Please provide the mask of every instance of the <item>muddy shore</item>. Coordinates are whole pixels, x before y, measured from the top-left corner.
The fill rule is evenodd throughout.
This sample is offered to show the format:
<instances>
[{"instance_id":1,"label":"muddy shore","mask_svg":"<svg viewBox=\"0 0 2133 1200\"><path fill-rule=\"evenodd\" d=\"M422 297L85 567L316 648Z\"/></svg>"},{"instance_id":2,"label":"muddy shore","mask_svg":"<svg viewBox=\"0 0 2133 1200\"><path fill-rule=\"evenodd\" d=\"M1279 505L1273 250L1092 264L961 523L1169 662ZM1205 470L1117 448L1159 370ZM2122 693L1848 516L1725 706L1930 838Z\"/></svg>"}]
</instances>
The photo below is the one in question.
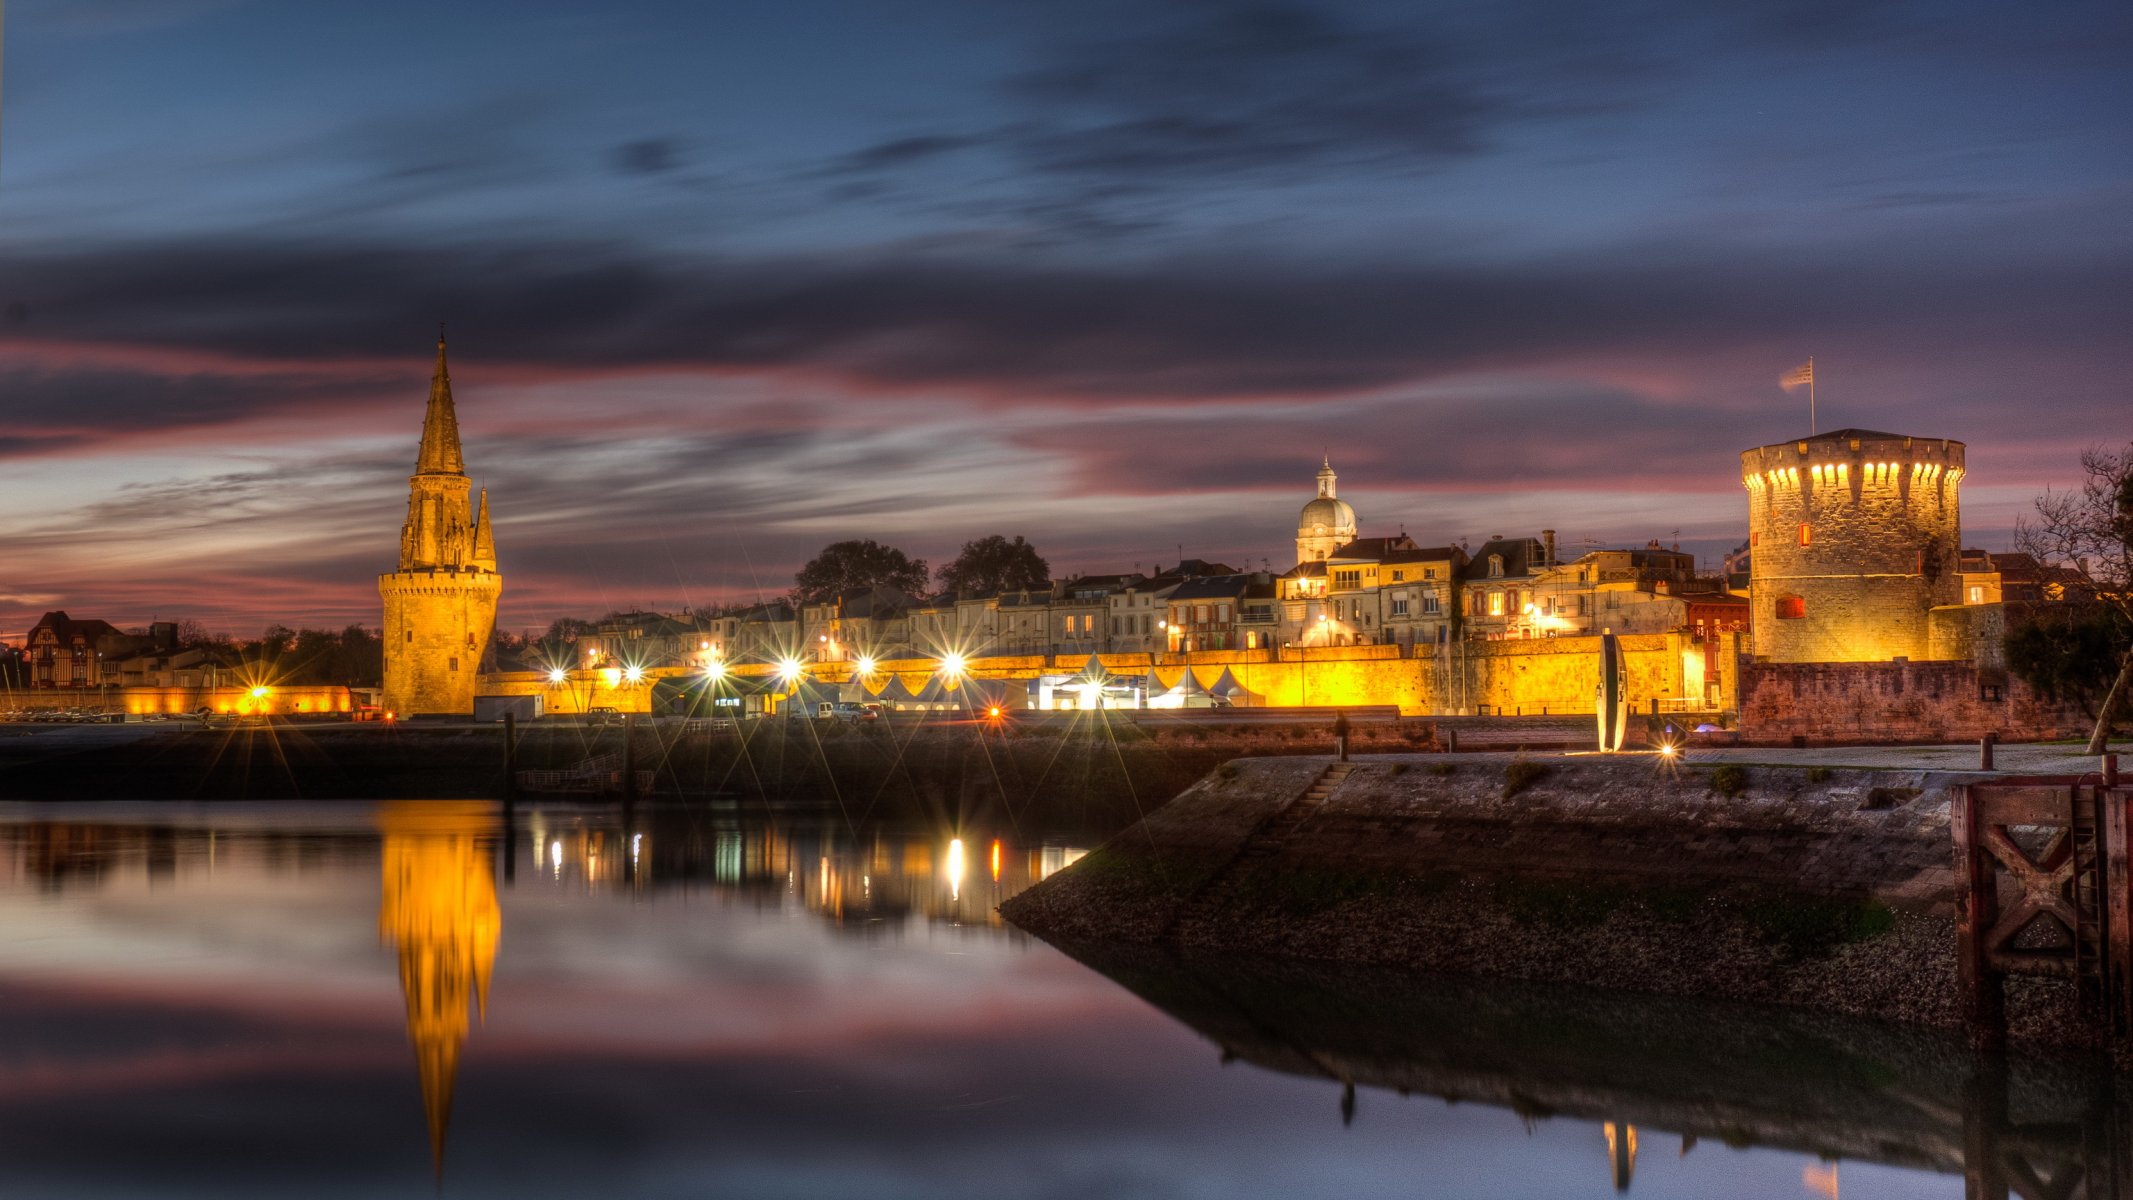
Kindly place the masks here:
<instances>
[{"instance_id":1,"label":"muddy shore","mask_svg":"<svg viewBox=\"0 0 2133 1200\"><path fill-rule=\"evenodd\" d=\"M1819 767L1659 766L1652 760L1507 760L1502 756L1391 756L1360 761L1321 803L1300 812L1293 803L1329 766L1327 758L1240 760L1225 765L1067 870L1001 907L1016 926L1061 945L1167 945L1192 953L1225 952L1388 967L1451 977L1482 977L1786 1006L1949 1029L1962 1027L1956 983L1950 793L1963 774ZM2018 1040L2084 1046L2094 1036L2073 1018L2069 987L2051 980L2013 980L2008 989L2010 1035Z\"/></svg>"}]
</instances>

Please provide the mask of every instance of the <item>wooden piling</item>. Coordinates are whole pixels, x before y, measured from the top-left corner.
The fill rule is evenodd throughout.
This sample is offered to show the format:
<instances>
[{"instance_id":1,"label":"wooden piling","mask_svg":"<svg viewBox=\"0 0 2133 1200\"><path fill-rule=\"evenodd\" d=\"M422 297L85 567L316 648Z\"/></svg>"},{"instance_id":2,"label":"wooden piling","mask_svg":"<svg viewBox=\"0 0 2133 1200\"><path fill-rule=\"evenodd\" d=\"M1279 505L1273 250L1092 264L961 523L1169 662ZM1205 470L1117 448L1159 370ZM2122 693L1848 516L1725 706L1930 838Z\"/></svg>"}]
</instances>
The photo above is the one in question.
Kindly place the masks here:
<instances>
[{"instance_id":1,"label":"wooden piling","mask_svg":"<svg viewBox=\"0 0 2133 1200\"><path fill-rule=\"evenodd\" d=\"M634 802L638 797L637 767L635 729L635 713L624 714L623 727L624 748L623 753L623 795L626 802Z\"/></svg>"},{"instance_id":2,"label":"wooden piling","mask_svg":"<svg viewBox=\"0 0 2133 1200\"><path fill-rule=\"evenodd\" d=\"M1994 771L1995 767L1996 734L1987 731L1980 739L1980 763L1979 770L1984 771Z\"/></svg>"},{"instance_id":3,"label":"wooden piling","mask_svg":"<svg viewBox=\"0 0 2133 1200\"><path fill-rule=\"evenodd\" d=\"M503 718L503 758L504 780L501 796L508 805L516 795L517 760L516 751L517 744L516 717L515 712L505 711Z\"/></svg>"},{"instance_id":4,"label":"wooden piling","mask_svg":"<svg viewBox=\"0 0 2133 1200\"><path fill-rule=\"evenodd\" d=\"M1969 786L1957 787L1951 805L1951 828L1954 835L1957 883L1957 978L1966 1030L1973 1047L1995 1050L2005 1044L2006 1033L2004 980L1988 961L1987 937L1998 921L1997 877L1981 834L1977 799Z\"/></svg>"}]
</instances>

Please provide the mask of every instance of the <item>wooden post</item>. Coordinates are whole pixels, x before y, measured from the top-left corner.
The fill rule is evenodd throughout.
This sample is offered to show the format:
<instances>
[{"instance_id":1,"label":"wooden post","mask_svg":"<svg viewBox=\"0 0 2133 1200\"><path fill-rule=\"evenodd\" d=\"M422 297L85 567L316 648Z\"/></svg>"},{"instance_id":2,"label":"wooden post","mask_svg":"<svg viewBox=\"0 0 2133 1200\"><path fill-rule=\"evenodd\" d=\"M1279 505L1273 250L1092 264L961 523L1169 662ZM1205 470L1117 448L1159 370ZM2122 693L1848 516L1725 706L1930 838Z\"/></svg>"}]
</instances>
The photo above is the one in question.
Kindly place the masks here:
<instances>
[{"instance_id":1,"label":"wooden post","mask_svg":"<svg viewBox=\"0 0 2133 1200\"><path fill-rule=\"evenodd\" d=\"M2103 993L2108 1033L2114 1055L2123 1063L2133 1058L2133 853L2129 853L2129 802L2133 802L2133 790L2104 786L2096 788L2101 846L2101 914L2104 933Z\"/></svg>"},{"instance_id":2,"label":"wooden post","mask_svg":"<svg viewBox=\"0 0 2133 1200\"><path fill-rule=\"evenodd\" d=\"M1965 1200L2008 1200L2010 1193L2009 1181L2002 1159L2002 1134L2008 1125L2006 1063L1996 1055L1986 1055L1973 1062L1971 1076L1964 1082L1962 1110L1963 1119Z\"/></svg>"},{"instance_id":3,"label":"wooden post","mask_svg":"<svg viewBox=\"0 0 2133 1200\"><path fill-rule=\"evenodd\" d=\"M507 797L503 813L502 846L502 863L503 877L507 886L514 884L515 880L519 830L516 819L515 807Z\"/></svg>"},{"instance_id":4,"label":"wooden post","mask_svg":"<svg viewBox=\"0 0 2133 1200\"><path fill-rule=\"evenodd\" d=\"M1995 771L1995 757L1996 735L1991 732L1987 732L1980 738L1980 771Z\"/></svg>"},{"instance_id":5,"label":"wooden post","mask_svg":"<svg viewBox=\"0 0 2133 1200\"><path fill-rule=\"evenodd\" d=\"M504 774L503 797L507 805L513 799L516 789L516 719L515 712L507 710L503 718L503 762Z\"/></svg>"},{"instance_id":6,"label":"wooden post","mask_svg":"<svg viewBox=\"0 0 2133 1200\"><path fill-rule=\"evenodd\" d=\"M2004 1044L2006 1031L2004 982L1987 960L1986 939L1998 920L1997 878L1990 855L1984 848L1977 803L1970 786L1956 787L1951 807L1951 826L1955 841L1958 929L1958 981L1967 1032L1974 1047L1995 1050Z\"/></svg>"},{"instance_id":7,"label":"wooden post","mask_svg":"<svg viewBox=\"0 0 2133 1200\"><path fill-rule=\"evenodd\" d=\"M634 801L638 795L636 762L635 713L624 714L623 729L624 746L623 753L623 795L626 801Z\"/></svg>"},{"instance_id":8,"label":"wooden post","mask_svg":"<svg viewBox=\"0 0 2133 1200\"><path fill-rule=\"evenodd\" d=\"M1446 738L1445 742L1448 753L1458 753L1458 731L1456 727L1445 727Z\"/></svg>"}]
</instances>

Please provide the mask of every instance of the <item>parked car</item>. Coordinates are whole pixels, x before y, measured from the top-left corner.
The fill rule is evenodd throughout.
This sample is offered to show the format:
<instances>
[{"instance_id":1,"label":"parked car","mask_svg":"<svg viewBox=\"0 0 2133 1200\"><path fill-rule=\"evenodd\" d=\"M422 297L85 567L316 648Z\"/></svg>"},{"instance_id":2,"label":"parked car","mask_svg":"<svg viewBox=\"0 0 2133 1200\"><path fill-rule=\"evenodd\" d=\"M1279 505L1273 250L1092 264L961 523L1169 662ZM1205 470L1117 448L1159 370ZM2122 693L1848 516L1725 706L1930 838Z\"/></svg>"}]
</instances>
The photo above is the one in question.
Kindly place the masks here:
<instances>
[{"instance_id":1,"label":"parked car","mask_svg":"<svg viewBox=\"0 0 2133 1200\"><path fill-rule=\"evenodd\" d=\"M610 706L595 706L588 709L587 722L592 725L600 726L625 724L625 718L617 708Z\"/></svg>"}]
</instances>

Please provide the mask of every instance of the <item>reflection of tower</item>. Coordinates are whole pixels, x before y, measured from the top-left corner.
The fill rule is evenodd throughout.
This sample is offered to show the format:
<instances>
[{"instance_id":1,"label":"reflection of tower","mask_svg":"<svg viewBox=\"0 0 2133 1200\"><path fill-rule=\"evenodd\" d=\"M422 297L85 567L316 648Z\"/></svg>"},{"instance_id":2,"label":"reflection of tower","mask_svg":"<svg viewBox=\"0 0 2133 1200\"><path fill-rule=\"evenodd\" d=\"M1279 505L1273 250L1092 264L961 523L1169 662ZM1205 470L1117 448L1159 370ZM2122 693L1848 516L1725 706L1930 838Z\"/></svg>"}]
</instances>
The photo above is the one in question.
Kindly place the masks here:
<instances>
[{"instance_id":1,"label":"reflection of tower","mask_svg":"<svg viewBox=\"0 0 2133 1200\"><path fill-rule=\"evenodd\" d=\"M384 629L384 702L388 709L406 716L419 713L471 714L480 661L492 634L501 586L485 488L472 506L442 337L436 364L401 543L398 570L379 577Z\"/></svg>"},{"instance_id":2,"label":"reflection of tower","mask_svg":"<svg viewBox=\"0 0 2133 1200\"><path fill-rule=\"evenodd\" d=\"M1637 1153L1637 1131L1635 1126L1627 1123L1606 1122L1603 1128L1607 1143L1611 1179L1616 1192L1627 1192L1631 1186Z\"/></svg>"},{"instance_id":3,"label":"reflection of tower","mask_svg":"<svg viewBox=\"0 0 2133 1200\"><path fill-rule=\"evenodd\" d=\"M500 931L500 915L491 864L482 840L498 830L494 810L486 804L425 803L386 806L377 817L383 836L379 929L397 947L409 1039L415 1049L435 1164L440 1172L460 1049L469 1032L469 1004L484 1008Z\"/></svg>"}]
</instances>

